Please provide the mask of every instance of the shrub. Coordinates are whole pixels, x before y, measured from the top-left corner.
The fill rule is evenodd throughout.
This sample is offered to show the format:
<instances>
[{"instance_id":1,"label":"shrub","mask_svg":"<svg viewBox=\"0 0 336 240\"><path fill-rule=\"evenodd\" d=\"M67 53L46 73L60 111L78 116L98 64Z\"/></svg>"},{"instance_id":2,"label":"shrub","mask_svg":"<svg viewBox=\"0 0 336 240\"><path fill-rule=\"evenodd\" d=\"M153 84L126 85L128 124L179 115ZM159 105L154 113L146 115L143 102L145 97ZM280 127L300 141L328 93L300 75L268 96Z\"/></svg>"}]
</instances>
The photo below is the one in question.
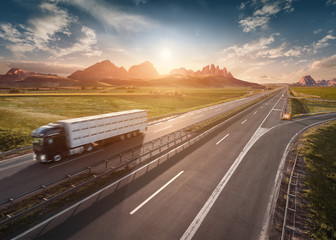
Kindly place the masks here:
<instances>
[{"instance_id":1,"label":"shrub","mask_svg":"<svg viewBox=\"0 0 336 240\"><path fill-rule=\"evenodd\" d=\"M6 151L14 149L31 144L31 141L30 132L26 130L14 129L9 130L7 129L0 129L0 151Z\"/></svg>"}]
</instances>

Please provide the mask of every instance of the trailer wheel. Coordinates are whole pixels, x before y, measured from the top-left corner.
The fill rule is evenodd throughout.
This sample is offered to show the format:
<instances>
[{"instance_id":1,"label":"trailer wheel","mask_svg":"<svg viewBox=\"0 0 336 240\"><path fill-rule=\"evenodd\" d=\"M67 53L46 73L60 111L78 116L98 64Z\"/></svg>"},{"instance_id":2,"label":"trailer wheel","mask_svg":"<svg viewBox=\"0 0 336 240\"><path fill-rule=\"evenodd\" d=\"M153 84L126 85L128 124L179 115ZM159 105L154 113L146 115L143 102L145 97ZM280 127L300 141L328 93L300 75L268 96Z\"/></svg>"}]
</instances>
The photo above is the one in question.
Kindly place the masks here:
<instances>
[{"instance_id":1,"label":"trailer wheel","mask_svg":"<svg viewBox=\"0 0 336 240\"><path fill-rule=\"evenodd\" d=\"M128 139L132 137L132 135L133 134L129 133L126 135Z\"/></svg>"},{"instance_id":2,"label":"trailer wheel","mask_svg":"<svg viewBox=\"0 0 336 240\"><path fill-rule=\"evenodd\" d=\"M87 144L85 149L88 153L89 152L93 150L93 145L92 144L88 144L88 146Z\"/></svg>"},{"instance_id":3,"label":"trailer wheel","mask_svg":"<svg viewBox=\"0 0 336 240\"><path fill-rule=\"evenodd\" d=\"M121 141L125 140L125 135L121 135L120 137Z\"/></svg>"},{"instance_id":4,"label":"trailer wheel","mask_svg":"<svg viewBox=\"0 0 336 240\"><path fill-rule=\"evenodd\" d=\"M133 137L137 136L137 131L133 131L135 132L132 132Z\"/></svg>"},{"instance_id":5,"label":"trailer wheel","mask_svg":"<svg viewBox=\"0 0 336 240\"><path fill-rule=\"evenodd\" d=\"M53 157L53 161L56 162L58 162L62 160L62 158L63 158L61 153L56 153Z\"/></svg>"}]
</instances>

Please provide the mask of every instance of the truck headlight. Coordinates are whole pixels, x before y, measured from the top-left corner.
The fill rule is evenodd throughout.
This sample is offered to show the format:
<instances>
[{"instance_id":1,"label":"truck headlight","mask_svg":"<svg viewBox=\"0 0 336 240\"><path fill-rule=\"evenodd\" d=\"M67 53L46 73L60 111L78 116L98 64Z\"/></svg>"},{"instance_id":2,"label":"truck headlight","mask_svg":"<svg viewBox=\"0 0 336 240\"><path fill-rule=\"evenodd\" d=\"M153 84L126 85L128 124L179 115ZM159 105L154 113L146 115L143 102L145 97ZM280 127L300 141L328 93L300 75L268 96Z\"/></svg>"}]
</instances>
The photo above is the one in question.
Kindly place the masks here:
<instances>
[{"instance_id":1,"label":"truck headlight","mask_svg":"<svg viewBox=\"0 0 336 240\"><path fill-rule=\"evenodd\" d=\"M46 156L47 155L44 154L40 155L40 160L41 162L45 162L46 160Z\"/></svg>"}]
</instances>

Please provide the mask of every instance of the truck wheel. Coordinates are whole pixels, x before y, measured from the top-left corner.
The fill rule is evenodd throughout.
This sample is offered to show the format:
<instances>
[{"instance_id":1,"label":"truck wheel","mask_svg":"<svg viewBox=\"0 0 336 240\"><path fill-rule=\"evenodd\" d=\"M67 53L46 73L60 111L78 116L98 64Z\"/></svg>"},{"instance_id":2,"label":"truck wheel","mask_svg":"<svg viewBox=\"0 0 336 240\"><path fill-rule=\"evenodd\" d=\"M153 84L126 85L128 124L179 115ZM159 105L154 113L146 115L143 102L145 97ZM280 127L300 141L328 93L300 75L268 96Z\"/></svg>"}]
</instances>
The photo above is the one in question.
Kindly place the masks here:
<instances>
[{"instance_id":1,"label":"truck wheel","mask_svg":"<svg viewBox=\"0 0 336 240\"><path fill-rule=\"evenodd\" d=\"M137 135L137 131L133 131L135 132L132 132L133 137L135 137Z\"/></svg>"},{"instance_id":2,"label":"truck wheel","mask_svg":"<svg viewBox=\"0 0 336 240\"><path fill-rule=\"evenodd\" d=\"M121 141L125 140L125 135L121 135L120 137Z\"/></svg>"},{"instance_id":3,"label":"truck wheel","mask_svg":"<svg viewBox=\"0 0 336 240\"><path fill-rule=\"evenodd\" d=\"M53 161L56 162L63 160L62 159L62 154L60 153L56 153L53 157Z\"/></svg>"},{"instance_id":4,"label":"truck wheel","mask_svg":"<svg viewBox=\"0 0 336 240\"><path fill-rule=\"evenodd\" d=\"M126 135L128 139L132 137L132 135L133 134L129 133Z\"/></svg>"},{"instance_id":5,"label":"truck wheel","mask_svg":"<svg viewBox=\"0 0 336 240\"><path fill-rule=\"evenodd\" d=\"M89 152L93 150L93 145L92 144L88 144L88 146L87 144L85 149L88 153Z\"/></svg>"}]
</instances>

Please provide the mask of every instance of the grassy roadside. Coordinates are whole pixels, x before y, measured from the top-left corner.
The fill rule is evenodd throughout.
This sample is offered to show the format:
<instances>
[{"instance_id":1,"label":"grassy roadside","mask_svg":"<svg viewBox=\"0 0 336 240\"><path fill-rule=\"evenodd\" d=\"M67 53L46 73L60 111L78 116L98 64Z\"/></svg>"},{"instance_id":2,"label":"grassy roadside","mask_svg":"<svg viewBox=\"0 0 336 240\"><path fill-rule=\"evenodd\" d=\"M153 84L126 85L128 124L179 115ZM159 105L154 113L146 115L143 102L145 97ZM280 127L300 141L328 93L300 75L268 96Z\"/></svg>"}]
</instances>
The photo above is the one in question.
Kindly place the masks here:
<instances>
[{"instance_id":1,"label":"grassy roadside","mask_svg":"<svg viewBox=\"0 0 336 240\"><path fill-rule=\"evenodd\" d=\"M307 204L306 209L308 214L311 231L309 234L311 239L336 239L336 204L335 206L336 197L336 120L330 123L310 129L304 133L300 139L300 143L298 148L298 152L303 158L307 171L306 176L304 179L304 196L307 200Z\"/></svg>"},{"instance_id":2,"label":"grassy roadside","mask_svg":"<svg viewBox=\"0 0 336 240\"><path fill-rule=\"evenodd\" d=\"M331 100L335 100L336 98L336 87L291 87L291 95L295 97L314 98L318 98Z\"/></svg>"},{"instance_id":3,"label":"grassy roadside","mask_svg":"<svg viewBox=\"0 0 336 240\"><path fill-rule=\"evenodd\" d=\"M18 97L6 96L0 97L0 151L6 151L31 144L30 134L32 130L48 123L63 119L69 118L86 116L133 109L147 109L150 118L169 114L189 111L215 104L221 103L239 98L246 97L249 93L248 89L244 88L210 89L146 89L138 88L140 89L116 89L106 94L116 94L114 95L99 95L100 93L85 92L81 94L76 92L60 93L55 92L41 94L44 96L24 96ZM59 94L59 96L51 96L47 94Z\"/></svg>"},{"instance_id":4,"label":"grassy roadside","mask_svg":"<svg viewBox=\"0 0 336 240\"><path fill-rule=\"evenodd\" d=\"M291 96L294 96L290 100L291 117L293 117L309 113L320 113L325 112L336 111L336 102L327 100L336 100L336 88L334 87L329 88L325 87L324 88L320 87L291 87L289 91ZM322 99L327 99L326 101Z\"/></svg>"}]
</instances>

